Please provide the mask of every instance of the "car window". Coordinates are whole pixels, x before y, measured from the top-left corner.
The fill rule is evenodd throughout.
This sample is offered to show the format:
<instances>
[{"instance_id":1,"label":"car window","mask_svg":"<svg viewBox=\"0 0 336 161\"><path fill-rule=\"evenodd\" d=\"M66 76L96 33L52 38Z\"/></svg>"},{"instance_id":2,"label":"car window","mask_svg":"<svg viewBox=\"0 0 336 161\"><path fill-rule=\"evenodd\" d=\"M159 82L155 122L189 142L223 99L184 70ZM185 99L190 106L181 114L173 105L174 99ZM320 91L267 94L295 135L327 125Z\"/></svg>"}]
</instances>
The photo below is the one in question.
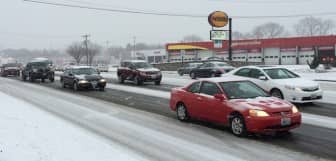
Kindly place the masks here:
<instances>
[{"instance_id":1,"label":"car window","mask_svg":"<svg viewBox=\"0 0 336 161\"><path fill-rule=\"evenodd\" d=\"M69 70L68 69L64 71L64 75L69 75Z\"/></svg>"},{"instance_id":2,"label":"car window","mask_svg":"<svg viewBox=\"0 0 336 161\"><path fill-rule=\"evenodd\" d=\"M196 82L194 83L189 87L187 91L193 93L199 93L201 82Z\"/></svg>"},{"instance_id":3,"label":"car window","mask_svg":"<svg viewBox=\"0 0 336 161\"><path fill-rule=\"evenodd\" d=\"M251 69L247 68L244 68L239 70L235 73L233 74L236 75L245 77L249 77L249 72L250 74Z\"/></svg>"},{"instance_id":4,"label":"car window","mask_svg":"<svg viewBox=\"0 0 336 161\"><path fill-rule=\"evenodd\" d=\"M257 69L251 69L249 75L251 78L257 78L257 79L261 76L265 76L262 72L261 70Z\"/></svg>"},{"instance_id":5,"label":"car window","mask_svg":"<svg viewBox=\"0 0 336 161\"><path fill-rule=\"evenodd\" d=\"M284 68L276 68L272 69L266 69L264 70L269 77L273 79L283 79L296 78L300 77L298 75Z\"/></svg>"},{"instance_id":6,"label":"car window","mask_svg":"<svg viewBox=\"0 0 336 161\"><path fill-rule=\"evenodd\" d=\"M217 66L220 67L230 66L230 65L224 62L218 62L214 64Z\"/></svg>"},{"instance_id":7,"label":"car window","mask_svg":"<svg viewBox=\"0 0 336 161\"><path fill-rule=\"evenodd\" d=\"M210 63L208 63L207 67L210 68L216 66L214 64Z\"/></svg>"},{"instance_id":8,"label":"car window","mask_svg":"<svg viewBox=\"0 0 336 161\"><path fill-rule=\"evenodd\" d=\"M89 75L98 74L97 70L93 68L75 68L77 69L72 69L72 73L76 75Z\"/></svg>"},{"instance_id":9,"label":"car window","mask_svg":"<svg viewBox=\"0 0 336 161\"><path fill-rule=\"evenodd\" d=\"M130 62L122 62L121 65L121 67L129 67L130 66Z\"/></svg>"},{"instance_id":10,"label":"car window","mask_svg":"<svg viewBox=\"0 0 336 161\"><path fill-rule=\"evenodd\" d=\"M141 68L150 68L154 67L150 64L146 62L137 62L132 64L136 69Z\"/></svg>"},{"instance_id":11,"label":"car window","mask_svg":"<svg viewBox=\"0 0 336 161\"><path fill-rule=\"evenodd\" d=\"M206 94L208 95L212 95L213 97L213 95L221 93L220 89L218 87L215 83L205 82L204 82L201 87L200 93Z\"/></svg>"},{"instance_id":12,"label":"car window","mask_svg":"<svg viewBox=\"0 0 336 161\"><path fill-rule=\"evenodd\" d=\"M191 67L195 68L201 66L203 64L199 63L193 63L195 64L190 64L190 68Z\"/></svg>"},{"instance_id":13,"label":"car window","mask_svg":"<svg viewBox=\"0 0 336 161\"><path fill-rule=\"evenodd\" d=\"M268 97L269 95L263 90L258 86L251 82L247 81L238 81L236 82L224 82L220 83L225 93L229 99L243 99L261 97Z\"/></svg>"},{"instance_id":14,"label":"car window","mask_svg":"<svg viewBox=\"0 0 336 161\"><path fill-rule=\"evenodd\" d=\"M206 67L208 63L207 63L200 65L199 68L205 68Z\"/></svg>"}]
</instances>

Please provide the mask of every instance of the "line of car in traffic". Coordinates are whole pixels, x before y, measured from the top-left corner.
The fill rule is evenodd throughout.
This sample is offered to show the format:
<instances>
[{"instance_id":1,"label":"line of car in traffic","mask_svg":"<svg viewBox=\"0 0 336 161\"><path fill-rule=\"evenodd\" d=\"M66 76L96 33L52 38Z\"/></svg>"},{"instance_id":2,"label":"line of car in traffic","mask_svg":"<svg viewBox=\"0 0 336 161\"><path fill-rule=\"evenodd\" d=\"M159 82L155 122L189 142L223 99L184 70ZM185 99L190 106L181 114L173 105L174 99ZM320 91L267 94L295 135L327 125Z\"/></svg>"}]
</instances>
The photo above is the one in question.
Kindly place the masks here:
<instances>
[{"instance_id":1,"label":"line of car in traffic","mask_svg":"<svg viewBox=\"0 0 336 161\"><path fill-rule=\"evenodd\" d=\"M101 76L99 71L96 68L88 66L68 66L60 77L60 83L63 88L70 87L75 91L83 89L97 89L104 92L106 85L107 81ZM3 65L1 68L1 76L8 76L10 75L15 76L20 76L23 81L27 81L33 82L39 79L41 82L45 82L45 80L49 80L51 82L55 82L55 69L53 65L52 61L44 58L35 58L29 62L23 67L13 67L13 64L7 65Z\"/></svg>"},{"instance_id":2,"label":"line of car in traffic","mask_svg":"<svg viewBox=\"0 0 336 161\"><path fill-rule=\"evenodd\" d=\"M184 87L173 88L171 91L170 106L171 110L176 112L177 118L182 121L186 121L192 118L227 125L235 136L244 136L250 133L281 132L287 132L292 129L299 127L301 123L301 114L295 106L290 102L300 102L298 103L310 102L322 98L322 91L317 83L312 81L302 79L299 75L285 68L270 66L245 66L236 69L223 62L217 61L210 61L204 63L193 69L190 69L190 74L197 71L196 77L217 77L196 80ZM69 87L76 91L80 89L98 89L104 92L107 81L102 77L97 69L89 66L71 66L66 69L60 77L60 83L63 88ZM140 60L126 60L121 62L120 66L117 70L117 74L119 82L132 81L139 86L145 82L154 82L155 85L160 85L162 79L162 75L161 71L144 61ZM27 80L33 81L36 79L48 79L53 83L55 74L52 68L52 63L47 60L35 60L28 63L22 70L21 74L22 80ZM207 73L209 75L202 74L202 72Z\"/></svg>"}]
</instances>

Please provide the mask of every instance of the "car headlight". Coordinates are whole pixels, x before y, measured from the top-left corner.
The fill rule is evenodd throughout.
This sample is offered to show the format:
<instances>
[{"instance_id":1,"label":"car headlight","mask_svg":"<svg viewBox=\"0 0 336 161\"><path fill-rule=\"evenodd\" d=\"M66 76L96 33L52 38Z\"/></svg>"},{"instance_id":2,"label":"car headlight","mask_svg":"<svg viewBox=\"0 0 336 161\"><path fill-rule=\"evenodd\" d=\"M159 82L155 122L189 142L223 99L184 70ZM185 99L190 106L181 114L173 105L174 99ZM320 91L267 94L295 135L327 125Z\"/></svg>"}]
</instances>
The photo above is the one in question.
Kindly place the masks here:
<instances>
[{"instance_id":1,"label":"car headlight","mask_svg":"<svg viewBox=\"0 0 336 161\"><path fill-rule=\"evenodd\" d=\"M270 115L266 112L261 110L256 110L253 109L249 110L249 115L255 117L266 117Z\"/></svg>"},{"instance_id":2,"label":"car headlight","mask_svg":"<svg viewBox=\"0 0 336 161\"><path fill-rule=\"evenodd\" d=\"M293 105L292 109L292 113L298 113L299 111L295 105Z\"/></svg>"},{"instance_id":3,"label":"car headlight","mask_svg":"<svg viewBox=\"0 0 336 161\"><path fill-rule=\"evenodd\" d=\"M99 82L106 82L106 80L104 79L100 79Z\"/></svg>"},{"instance_id":4,"label":"car headlight","mask_svg":"<svg viewBox=\"0 0 336 161\"><path fill-rule=\"evenodd\" d=\"M302 91L302 89L298 87L291 86L285 85L285 88L289 90L300 91Z\"/></svg>"},{"instance_id":5,"label":"car headlight","mask_svg":"<svg viewBox=\"0 0 336 161\"><path fill-rule=\"evenodd\" d=\"M86 80L80 80L79 83L81 84L88 83L88 81Z\"/></svg>"},{"instance_id":6,"label":"car headlight","mask_svg":"<svg viewBox=\"0 0 336 161\"><path fill-rule=\"evenodd\" d=\"M139 72L140 75L145 76L147 75L146 72Z\"/></svg>"}]
</instances>

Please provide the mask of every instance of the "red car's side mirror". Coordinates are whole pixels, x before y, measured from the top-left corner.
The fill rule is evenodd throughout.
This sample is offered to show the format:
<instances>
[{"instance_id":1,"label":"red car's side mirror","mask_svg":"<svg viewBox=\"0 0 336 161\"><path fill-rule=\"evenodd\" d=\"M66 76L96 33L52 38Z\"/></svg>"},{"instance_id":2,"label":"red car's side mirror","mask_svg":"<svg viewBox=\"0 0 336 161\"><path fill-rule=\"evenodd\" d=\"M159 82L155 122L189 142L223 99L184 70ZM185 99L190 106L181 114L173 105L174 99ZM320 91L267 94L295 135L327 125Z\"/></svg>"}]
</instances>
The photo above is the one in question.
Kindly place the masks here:
<instances>
[{"instance_id":1,"label":"red car's side mirror","mask_svg":"<svg viewBox=\"0 0 336 161\"><path fill-rule=\"evenodd\" d=\"M220 100L223 101L227 99L225 96L226 95L220 94L215 94L214 96L215 98Z\"/></svg>"}]
</instances>

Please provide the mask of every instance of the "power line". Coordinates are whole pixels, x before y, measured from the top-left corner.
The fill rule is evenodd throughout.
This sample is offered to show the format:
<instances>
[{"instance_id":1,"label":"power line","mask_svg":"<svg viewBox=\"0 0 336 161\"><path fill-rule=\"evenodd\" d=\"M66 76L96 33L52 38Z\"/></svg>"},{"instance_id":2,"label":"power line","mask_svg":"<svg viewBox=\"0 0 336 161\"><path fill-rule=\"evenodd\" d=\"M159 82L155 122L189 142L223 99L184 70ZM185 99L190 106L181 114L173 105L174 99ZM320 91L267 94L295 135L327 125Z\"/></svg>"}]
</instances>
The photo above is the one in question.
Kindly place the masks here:
<instances>
[{"instance_id":1,"label":"power line","mask_svg":"<svg viewBox=\"0 0 336 161\"><path fill-rule=\"evenodd\" d=\"M35 0L25 0L23 1L29 2L43 4L47 5L58 6L74 8L88 9L92 10L105 11L121 13L138 14L150 15L161 16L182 17L195 18L204 18L209 17L206 15L186 14L165 13L161 12L157 12L143 11L135 10L115 9L110 8L94 7L82 5L70 4L62 3L50 2ZM316 13L310 13L298 14L278 15L273 15L265 16L261 15L249 16L229 16L235 19L256 19L285 18L296 18L314 16L327 16L336 15L336 12L320 12Z\"/></svg>"},{"instance_id":2,"label":"power line","mask_svg":"<svg viewBox=\"0 0 336 161\"><path fill-rule=\"evenodd\" d=\"M71 4L61 3L49 2L34 0L23 0L27 2L28 2L44 4L48 5L59 6L75 8L88 9L93 10L106 11L122 13L141 14L149 15L164 16L183 17L202 18L206 17L208 16L199 15L183 14L165 13L154 12L140 11L130 10L116 9L97 7L92 7L88 6Z\"/></svg>"}]
</instances>

